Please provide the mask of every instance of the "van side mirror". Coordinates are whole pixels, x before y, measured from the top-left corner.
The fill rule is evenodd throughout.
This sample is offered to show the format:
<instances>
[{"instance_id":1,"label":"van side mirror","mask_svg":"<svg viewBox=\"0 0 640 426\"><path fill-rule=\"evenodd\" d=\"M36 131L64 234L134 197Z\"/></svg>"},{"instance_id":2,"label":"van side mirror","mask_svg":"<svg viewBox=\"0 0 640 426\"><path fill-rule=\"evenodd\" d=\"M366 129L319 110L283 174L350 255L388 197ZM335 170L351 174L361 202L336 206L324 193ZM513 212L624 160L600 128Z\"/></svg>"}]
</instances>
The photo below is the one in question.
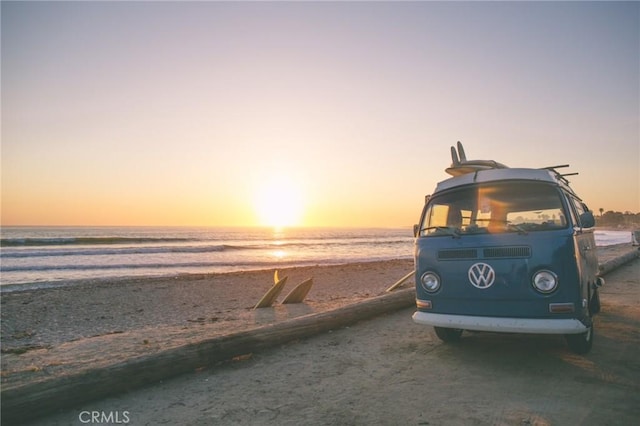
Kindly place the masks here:
<instances>
[{"instance_id":1,"label":"van side mirror","mask_svg":"<svg viewBox=\"0 0 640 426\"><path fill-rule=\"evenodd\" d=\"M588 211L586 212L581 214L580 217L581 227L584 228L591 228L595 226L595 219L592 212Z\"/></svg>"},{"instance_id":2,"label":"van side mirror","mask_svg":"<svg viewBox=\"0 0 640 426\"><path fill-rule=\"evenodd\" d=\"M418 236L419 225L418 224L414 224L413 227L413 234L414 238Z\"/></svg>"}]
</instances>

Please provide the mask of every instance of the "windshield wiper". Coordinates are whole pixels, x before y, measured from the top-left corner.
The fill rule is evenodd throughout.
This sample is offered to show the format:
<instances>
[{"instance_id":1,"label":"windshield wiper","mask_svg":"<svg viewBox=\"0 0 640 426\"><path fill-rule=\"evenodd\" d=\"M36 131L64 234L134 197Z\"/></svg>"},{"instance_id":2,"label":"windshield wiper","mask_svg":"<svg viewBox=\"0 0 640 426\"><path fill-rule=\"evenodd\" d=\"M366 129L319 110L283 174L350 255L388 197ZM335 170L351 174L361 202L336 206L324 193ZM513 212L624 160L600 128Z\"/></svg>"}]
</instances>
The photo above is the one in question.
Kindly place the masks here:
<instances>
[{"instance_id":1,"label":"windshield wiper","mask_svg":"<svg viewBox=\"0 0 640 426\"><path fill-rule=\"evenodd\" d=\"M523 235L527 235L528 233L528 231L519 225L517 224L511 223L507 221L507 226L508 226L517 230L519 234Z\"/></svg>"},{"instance_id":2,"label":"windshield wiper","mask_svg":"<svg viewBox=\"0 0 640 426\"><path fill-rule=\"evenodd\" d=\"M443 231L448 235L450 235L455 238L460 238L460 234L457 228L448 227L444 226L429 226L431 227L427 227L420 230L421 233L425 231L434 230Z\"/></svg>"}]
</instances>

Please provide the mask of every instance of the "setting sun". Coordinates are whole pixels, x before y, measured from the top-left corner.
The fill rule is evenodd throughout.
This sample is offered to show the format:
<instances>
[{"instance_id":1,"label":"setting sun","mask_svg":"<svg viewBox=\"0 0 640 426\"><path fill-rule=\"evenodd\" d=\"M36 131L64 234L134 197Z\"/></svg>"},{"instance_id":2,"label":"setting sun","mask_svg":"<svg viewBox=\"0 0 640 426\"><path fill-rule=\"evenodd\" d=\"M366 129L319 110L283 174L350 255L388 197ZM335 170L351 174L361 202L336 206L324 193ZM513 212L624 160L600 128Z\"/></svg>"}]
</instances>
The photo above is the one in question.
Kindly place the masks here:
<instances>
[{"instance_id":1,"label":"setting sun","mask_svg":"<svg viewBox=\"0 0 640 426\"><path fill-rule=\"evenodd\" d=\"M275 178L265 182L256 195L255 208L260 224L264 226L280 227L300 225L303 212L303 202L300 189L290 180L283 178Z\"/></svg>"}]
</instances>

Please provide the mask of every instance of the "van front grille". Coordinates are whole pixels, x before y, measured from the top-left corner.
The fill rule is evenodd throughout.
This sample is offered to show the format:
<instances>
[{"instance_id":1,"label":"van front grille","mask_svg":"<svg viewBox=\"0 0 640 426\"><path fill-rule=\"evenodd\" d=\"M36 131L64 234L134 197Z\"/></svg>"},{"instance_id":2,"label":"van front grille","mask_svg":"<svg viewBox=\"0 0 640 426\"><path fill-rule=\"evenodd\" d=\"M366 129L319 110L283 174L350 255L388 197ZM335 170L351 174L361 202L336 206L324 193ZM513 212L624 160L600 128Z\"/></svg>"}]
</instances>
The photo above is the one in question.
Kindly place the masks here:
<instances>
[{"instance_id":1,"label":"van front grille","mask_svg":"<svg viewBox=\"0 0 640 426\"><path fill-rule=\"evenodd\" d=\"M477 258L477 249L449 249L447 250L442 250L438 251L438 259L441 260L466 259L473 259Z\"/></svg>"},{"instance_id":2,"label":"van front grille","mask_svg":"<svg viewBox=\"0 0 640 426\"><path fill-rule=\"evenodd\" d=\"M485 248L483 251L483 256L486 258L502 258L506 257L513 258L525 258L531 256L531 252L530 247L524 246L517 247L503 247Z\"/></svg>"}]
</instances>

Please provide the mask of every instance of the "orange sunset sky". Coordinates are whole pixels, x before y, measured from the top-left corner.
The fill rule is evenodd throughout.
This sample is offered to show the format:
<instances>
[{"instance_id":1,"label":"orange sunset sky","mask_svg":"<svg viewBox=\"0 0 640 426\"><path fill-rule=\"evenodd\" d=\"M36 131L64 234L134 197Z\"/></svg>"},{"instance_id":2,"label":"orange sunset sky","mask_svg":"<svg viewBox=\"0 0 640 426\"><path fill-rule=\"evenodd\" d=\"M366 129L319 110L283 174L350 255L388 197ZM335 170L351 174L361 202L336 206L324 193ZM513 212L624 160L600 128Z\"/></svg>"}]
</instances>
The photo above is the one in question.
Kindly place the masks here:
<instances>
[{"instance_id":1,"label":"orange sunset sky","mask_svg":"<svg viewBox=\"0 0 640 426\"><path fill-rule=\"evenodd\" d=\"M513 167L538 167L571 163L571 184L593 210L640 211L640 2L39 2L1 2L2 81L2 225L202 225L409 226L417 220L425 195L433 190L451 161L448 147L462 140L470 159L494 159Z\"/></svg>"}]
</instances>

